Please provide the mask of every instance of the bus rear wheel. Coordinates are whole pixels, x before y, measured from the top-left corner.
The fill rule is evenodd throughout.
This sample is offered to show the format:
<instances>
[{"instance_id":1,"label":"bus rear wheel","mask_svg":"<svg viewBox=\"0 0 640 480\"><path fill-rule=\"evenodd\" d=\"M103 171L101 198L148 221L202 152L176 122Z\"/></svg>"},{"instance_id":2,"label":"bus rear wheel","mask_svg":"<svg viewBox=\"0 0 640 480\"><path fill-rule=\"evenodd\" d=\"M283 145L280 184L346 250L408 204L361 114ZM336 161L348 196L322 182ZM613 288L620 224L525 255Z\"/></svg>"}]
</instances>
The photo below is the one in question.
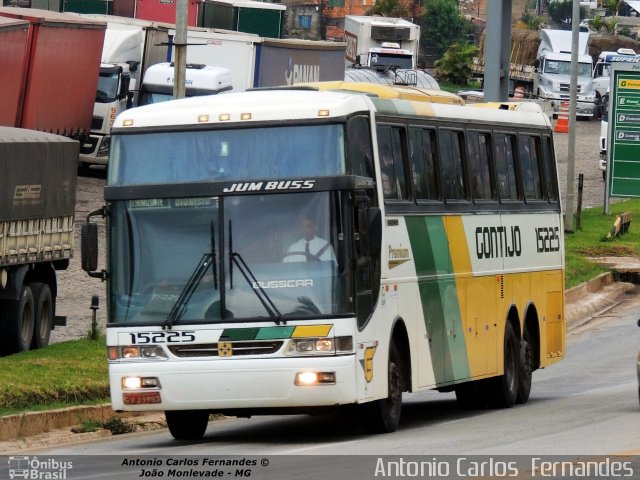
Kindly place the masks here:
<instances>
[{"instance_id":1,"label":"bus rear wheel","mask_svg":"<svg viewBox=\"0 0 640 480\"><path fill-rule=\"evenodd\" d=\"M390 433L396 431L399 425L402 407L402 393L404 389L404 383L403 376L400 364L400 356L394 343L390 349L388 367L388 394L387 398L381 399L362 406L365 410L365 414L363 419L365 429L371 433Z\"/></svg>"},{"instance_id":2,"label":"bus rear wheel","mask_svg":"<svg viewBox=\"0 0 640 480\"><path fill-rule=\"evenodd\" d=\"M191 411L165 411L165 416L170 433L177 440L196 440L201 438L204 434L208 426L209 414L207 411L197 410Z\"/></svg>"},{"instance_id":3,"label":"bus rear wheel","mask_svg":"<svg viewBox=\"0 0 640 480\"><path fill-rule=\"evenodd\" d=\"M520 358L518 392L516 403L521 404L527 403L529 398L532 385L532 378L534 367L534 354L532 346L531 337L528 329L525 329L523 337L520 346Z\"/></svg>"},{"instance_id":4,"label":"bus rear wheel","mask_svg":"<svg viewBox=\"0 0 640 480\"><path fill-rule=\"evenodd\" d=\"M520 342L515 333L511 323L507 322L505 330L504 343L504 371L503 375L493 378L488 386L489 390L489 401L492 406L498 408L510 408L515 404L518 395L520 371L520 350L519 346Z\"/></svg>"}]
</instances>

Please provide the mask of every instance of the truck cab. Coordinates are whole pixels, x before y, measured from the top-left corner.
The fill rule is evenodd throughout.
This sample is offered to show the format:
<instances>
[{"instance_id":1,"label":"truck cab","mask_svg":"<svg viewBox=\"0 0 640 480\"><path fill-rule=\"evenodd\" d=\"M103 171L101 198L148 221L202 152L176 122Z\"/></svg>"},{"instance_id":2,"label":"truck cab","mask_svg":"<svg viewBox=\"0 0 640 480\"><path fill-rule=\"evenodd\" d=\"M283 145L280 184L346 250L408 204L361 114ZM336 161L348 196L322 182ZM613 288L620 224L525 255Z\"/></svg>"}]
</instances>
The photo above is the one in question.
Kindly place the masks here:
<instances>
[{"instance_id":1,"label":"truck cab","mask_svg":"<svg viewBox=\"0 0 640 480\"><path fill-rule=\"evenodd\" d=\"M415 68L414 56L410 50L400 48L400 44L389 42L383 42L380 47L370 48L368 52L360 55L359 61L362 66L387 68L394 67L404 69L411 69Z\"/></svg>"},{"instance_id":2,"label":"truck cab","mask_svg":"<svg viewBox=\"0 0 640 480\"><path fill-rule=\"evenodd\" d=\"M187 64L185 79L186 93L187 97L216 94L231 90L232 86L231 73L229 69L201 64ZM173 96L174 76L174 63L164 62L153 65L147 69L144 76L141 89L139 102L140 106L171 100Z\"/></svg>"},{"instance_id":3,"label":"truck cab","mask_svg":"<svg viewBox=\"0 0 640 480\"><path fill-rule=\"evenodd\" d=\"M569 102L570 96L571 50L571 32L566 31L542 29L541 34L541 42L536 61L536 73L534 79L534 91L539 98L551 101L555 118L562 102ZM596 95L592 77L592 58L587 52L588 33L580 33L579 40L577 100L577 117L590 118L594 116Z\"/></svg>"},{"instance_id":4,"label":"truck cab","mask_svg":"<svg viewBox=\"0 0 640 480\"><path fill-rule=\"evenodd\" d=\"M593 78L594 86L597 92L598 97L603 97L607 92L609 88L611 67L612 62L640 63L640 56L633 49L625 48L620 48L615 51L604 51L599 55L598 60L593 70Z\"/></svg>"}]
</instances>

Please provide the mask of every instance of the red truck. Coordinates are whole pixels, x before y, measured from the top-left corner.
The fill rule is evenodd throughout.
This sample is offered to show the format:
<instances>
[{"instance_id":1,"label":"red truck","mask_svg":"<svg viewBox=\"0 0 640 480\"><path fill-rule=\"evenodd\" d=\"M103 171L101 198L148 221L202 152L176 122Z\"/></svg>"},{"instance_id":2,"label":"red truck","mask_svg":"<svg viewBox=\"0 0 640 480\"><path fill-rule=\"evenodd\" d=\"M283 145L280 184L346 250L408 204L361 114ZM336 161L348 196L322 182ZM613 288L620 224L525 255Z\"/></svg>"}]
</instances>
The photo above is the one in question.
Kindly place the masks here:
<instances>
[{"instance_id":1,"label":"red truck","mask_svg":"<svg viewBox=\"0 0 640 480\"><path fill-rule=\"evenodd\" d=\"M44 10L8 7L0 7L0 83L3 87L3 93L0 97L0 125L38 130L68 136L78 136L90 132L106 23L81 17L77 15L60 13Z\"/></svg>"},{"instance_id":2,"label":"red truck","mask_svg":"<svg viewBox=\"0 0 640 480\"><path fill-rule=\"evenodd\" d=\"M112 11L113 15L174 24L176 20L176 4L175 0L114 0ZM198 11L200 0L188 0L188 9L187 18L188 26L198 26Z\"/></svg>"}]
</instances>

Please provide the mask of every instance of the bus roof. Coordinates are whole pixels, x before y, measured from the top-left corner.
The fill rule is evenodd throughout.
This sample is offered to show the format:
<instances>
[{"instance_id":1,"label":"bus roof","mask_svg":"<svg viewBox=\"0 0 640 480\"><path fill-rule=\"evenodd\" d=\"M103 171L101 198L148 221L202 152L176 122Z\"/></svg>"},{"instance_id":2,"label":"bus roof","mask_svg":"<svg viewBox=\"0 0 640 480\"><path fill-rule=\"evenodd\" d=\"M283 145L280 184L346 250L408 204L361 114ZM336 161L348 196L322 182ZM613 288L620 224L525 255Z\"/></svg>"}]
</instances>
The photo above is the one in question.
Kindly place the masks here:
<instances>
[{"instance_id":1,"label":"bus roof","mask_svg":"<svg viewBox=\"0 0 640 480\"><path fill-rule=\"evenodd\" d=\"M330 81L328 82L319 82L303 84L303 85L322 90L350 91L370 94L382 98L392 98L405 100L464 105L464 100L456 95L442 90L429 89L425 88L401 85L387 85L362 82Z\"/></svg>"},{"instance_id":2,"label":"bus roof","mask_svg":"<svg viewBox=\"0 0 640 480\"><path fill-rule=\"evenodd\" d=\"M412 101L395 98L383 98L351 91L319 91L292 87L291 89L258 90L175 100L127 110L117 117L113 128L203 125L207 124L250 123L263 121L274 122L278 121L344 117L353 113L372 111L387 115L409 115L455 119L471 122L493 122L545 127L551 126L548 117L541 111L534 112L522 110L482 109L461 105Z\"/></svg>"}]
</instances>

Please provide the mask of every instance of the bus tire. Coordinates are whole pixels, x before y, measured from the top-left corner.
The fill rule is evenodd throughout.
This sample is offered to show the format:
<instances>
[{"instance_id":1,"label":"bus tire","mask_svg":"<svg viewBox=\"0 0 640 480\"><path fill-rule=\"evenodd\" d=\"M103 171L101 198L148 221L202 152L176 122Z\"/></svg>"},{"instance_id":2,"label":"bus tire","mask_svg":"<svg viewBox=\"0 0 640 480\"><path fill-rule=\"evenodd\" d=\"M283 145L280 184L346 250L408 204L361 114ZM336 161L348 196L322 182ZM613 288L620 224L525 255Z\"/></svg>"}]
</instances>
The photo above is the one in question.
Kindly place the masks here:
<instances>
[{"instance_id":1,"label":"bus tire","mask_svg":"<svg viewBox=\"0 0 640 480\"><path fill-rule=\"evenodd\" d=\"M515 403L517 398L519 385L520 362L519 341L510 322L506 322L503 353L504 359L504 371L503 375L493 378L490 387L490 396L489 401L492 406L498 408L511 408Z\"/></svg>"},{"instance_id":2,"label":"bus tire","mask_svg":"<svg viewBox=\"0 0 640 480\"><path fill-rule=\"evenodd\" d=\"M0 349L3 354L10 354L28 351L30 347L33 335L34 325L34 303L32 291L29 286L24 285L22 289L18 300L4 302L4 318L2 319L3 329L2 335L0 339Z\"/></svg>"},{"instance_id":3,"label":"bus tire","mask_svg":"<svg viewBox=\"0 0 640 480\"><path fill-rule=\"evenodd\" d=\"M516 402L518 404L526 404L529 398L532 385L532 378L534 367L534 352L529 332L526 328L520 346L520 362L519 371L518 392Z\"/></svg>"},{"instance_id":4,"label":"bus tire","mask_svg":"<svg viewBox=\"0 0 640 480\"><path fill-rule=\"evenodd\" d=\"M32 283L30 286L32 290L34 299L34 327L33 338L31 344L32 349L42 348L46 347L49 343L50 336L53 325L53 301L50 286L45 283Z\"/></svg>"},{"instance_id":5,"label":"bus tire","mask_svg":"<svg viewBox=\"0 0 640 480\"><path fill-rule=\"evenodd\" d=\"M209 415L208 411L198 410L190 411L165 411L165 416L168 428L172 436L177 440L196 440L201 438L204 434L208 425Z\"/></svg>"},{"instance_id":6,"label":"bus tire","mask_svg":"<svg viewBox=\"0 0 640 480\"><path fill-rule=\"evenodd\" d=\"M404 387L404 382L402 370L400 364L400 356L396 347L393 343L389 353L388 372L388 397L363 405L365 409L364 424L365 429L371 433L392 433L398 429L402 407L402 394Z\"/></svg>"}]
</instances>

